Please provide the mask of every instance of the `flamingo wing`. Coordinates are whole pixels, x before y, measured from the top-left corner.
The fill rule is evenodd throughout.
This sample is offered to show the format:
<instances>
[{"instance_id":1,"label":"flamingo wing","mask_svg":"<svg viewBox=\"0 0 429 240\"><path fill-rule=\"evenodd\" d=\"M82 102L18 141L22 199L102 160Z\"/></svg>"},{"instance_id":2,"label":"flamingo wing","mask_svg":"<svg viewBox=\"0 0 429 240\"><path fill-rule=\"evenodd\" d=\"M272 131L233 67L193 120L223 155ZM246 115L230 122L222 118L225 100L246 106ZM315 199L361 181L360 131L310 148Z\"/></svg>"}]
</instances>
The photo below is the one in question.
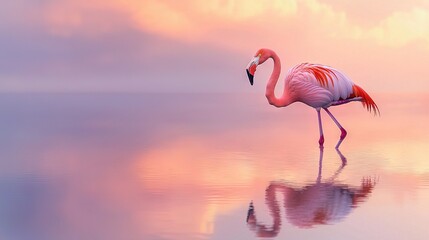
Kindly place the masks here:
<instances>
[{"instance_id":1,"label":"flamingo wing","mask_svg":"<svg viewBox=\"0 0 429 240\"><path fill-rule=\"evenodd\" d=\"M289 72L286 81L293 88L294 88L299 100L313 107L327 107L335 101L344 100L360 97L363 105L366 109L370 111L378 112L378 107L368 94L363 89L352 82L346 75L331 67L318 64L303 63L292 68Z\"/></svg>"},{"instance_id":2,"label":"flamingo wing","mask_svg":"<svg viewBox=\"0 0 429 240\"><path fill-rule=\"evenodd\" d=\"M289 83L289 87L291 94L295 95L297 100L315 108L320 108L325 106L332 102L333 96L331 92L324 88L320 86L309 81L302 81L300 77L296 77L291 81Z\"/></svg>"}]
</instances>

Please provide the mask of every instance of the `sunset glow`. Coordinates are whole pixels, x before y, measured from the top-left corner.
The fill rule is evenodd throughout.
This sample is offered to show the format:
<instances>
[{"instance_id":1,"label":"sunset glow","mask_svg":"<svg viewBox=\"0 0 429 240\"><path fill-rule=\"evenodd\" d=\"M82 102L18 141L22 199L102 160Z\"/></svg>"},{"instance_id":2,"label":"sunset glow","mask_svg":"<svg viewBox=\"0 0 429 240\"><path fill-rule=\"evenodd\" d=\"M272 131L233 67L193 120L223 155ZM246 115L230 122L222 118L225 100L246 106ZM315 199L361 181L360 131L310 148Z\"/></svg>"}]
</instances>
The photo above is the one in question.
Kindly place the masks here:
<instances>
[{"instance_id":1,"label":"sunset glow","mask_svg":"<svg viewBox=\"0 0 429 240\"><path fill-rule=\"evenodd\" d=\"M218 92L243 90L243 68L257 49L267 47L275 50L282 60L284 70L302 62L324 63L339 68L372 92L425 91L429 90L429 73L425 70L429 57L429 4L425 1L379 1L295 0L262 2L255 0L216 0L203 2L194 0L178 1L133 0L125 1L115 0L101 1L64 0L55 2L49 1L28 6L18 3L5 5L0 34L9 36L1 41L8 61L0 64L3 91L135 91L142 92L177 91ZM6 12L26 11L26 18L17 19ZM22 40L32 38L31 43L25 45ZM29 76L36 76L37 80L29 81ZM404 84L407 79L412 79L412 84ZM11 67L21 65L19 70ZM255 88L262 89L262 83ZM121 76L121 81L117 80L116 76Z\"/></svg>"},{"instance_id":2,"label":"sunset glow","mask_svg":"<svg viewBox=\"0 0 429 240\"><path fill-rule=\"evenodd\" d=\"M0 9L0 130L0 239L63 240L87 239L210 240L237 239L387 239L394 240L427 238L427 222L429 218L429 107L429 0L270 0L54 0L4 0Z\"/></svg>"}]
</instances>

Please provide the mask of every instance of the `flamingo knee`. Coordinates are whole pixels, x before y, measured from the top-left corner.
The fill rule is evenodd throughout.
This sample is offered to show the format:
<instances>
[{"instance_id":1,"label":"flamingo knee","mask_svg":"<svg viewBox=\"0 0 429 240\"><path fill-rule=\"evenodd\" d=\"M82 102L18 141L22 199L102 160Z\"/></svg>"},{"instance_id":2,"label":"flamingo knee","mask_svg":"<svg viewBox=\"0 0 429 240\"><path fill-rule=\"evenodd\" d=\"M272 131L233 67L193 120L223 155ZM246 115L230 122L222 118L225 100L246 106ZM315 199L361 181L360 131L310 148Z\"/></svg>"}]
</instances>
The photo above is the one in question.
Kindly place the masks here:
<instances>
[{"instance_id":1,"label":"flamingo knee","mask_svg":"<svg viewBox=\"0 0 429 240\"><path fill-rule=\"evenodd\" d=\"M319 139L319 145L322 146L323 146L324 142L324 137L322 134Z\"/></svg>"},{"instance_id":2,"label":"flamingo knee","mask_svg":"<svg viewBox=\"0 0 429 240\"><path fill-rule=\"evenodd\" d=\"M340 128L341 132L340 138L341 140L345 139L345 138L347 135L347 131L343 128L342 127Z\"/></svg>"}]
</instances>

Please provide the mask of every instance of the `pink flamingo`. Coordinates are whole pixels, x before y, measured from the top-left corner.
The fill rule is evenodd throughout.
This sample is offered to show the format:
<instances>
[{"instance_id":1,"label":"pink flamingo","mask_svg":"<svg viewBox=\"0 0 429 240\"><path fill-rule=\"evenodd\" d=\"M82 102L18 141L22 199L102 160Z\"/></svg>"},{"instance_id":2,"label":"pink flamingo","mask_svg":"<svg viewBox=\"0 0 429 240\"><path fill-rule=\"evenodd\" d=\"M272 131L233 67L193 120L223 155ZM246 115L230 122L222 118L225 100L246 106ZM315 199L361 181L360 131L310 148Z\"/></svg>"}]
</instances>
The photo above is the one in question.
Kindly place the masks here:
<instances>
[{"instance_id":1,"label":"pink flamingo","mask_svg":"<svg viewBox=\"0 0 429 240\"><path fill-rule=\"evenodd\" d=\"M303 63L294 67L288 71L285 81L283 95L278 99L273 92L278 81L281 69L280 59L274 51L269 49L258 50L246 69L250 84L253 85L253 79L257 66L265 62L267 59L272 58L274 62L274 68L266 87L266 96L270 104L278 108L285 107L294 102L301 102L310 106L316 109L318 115L319 131L320 132L319 145L323 148L324 138L321 119L320 110L324 109L341 131L340 139L335 147L337 150L346 136L347 132L328 109L331 106L335 106L345 104L354 101L360 101L369 112L374 111L374 114L380 113L377 105L367 93L360 87L352 82L349 78L339 71L331 67L318 64Z\"/></svg>"}]
</instances>

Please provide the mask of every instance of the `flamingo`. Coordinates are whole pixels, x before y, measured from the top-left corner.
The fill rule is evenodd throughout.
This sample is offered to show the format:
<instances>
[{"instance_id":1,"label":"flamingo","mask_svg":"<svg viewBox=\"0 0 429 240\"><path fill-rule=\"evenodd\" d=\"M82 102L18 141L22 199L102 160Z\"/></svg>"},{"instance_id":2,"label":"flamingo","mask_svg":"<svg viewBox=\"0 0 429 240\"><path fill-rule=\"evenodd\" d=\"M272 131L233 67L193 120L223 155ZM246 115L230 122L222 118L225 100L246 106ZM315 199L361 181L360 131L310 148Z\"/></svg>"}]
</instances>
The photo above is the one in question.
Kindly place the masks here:
<instances>
[{"instance_id":1,"label":"flamingo","mask_svg":"<svg viewBox=\"0 0 429 240\"><path fill-rule=\"evenodd\" d=\"M319 146L323 148L324 138L320 110L324 109L341 131L340 139L334 148L338 149L348 133L328 109L330 107L344 104L355 101L360 101L369 112L379 113L378 107L371 97L359 86L353 83L346 75L331 67L319 64L304 63L297 65L289 70L286 76L285 81L283 95L279 98L275 97L274 90L279 78L281 69L281 65L279 57L273 50L267 49L259 49L256 53L248 65L246 71L251 85L253 85L254 76L257 66L265 62L267 59L272 58L274 62L274 68L268 81L266 88L266 97L269 103L278 108L287 106L295 102L301 102L316 109L318 117L319 130L320 136L319 141Z\"/></svg>"}]
</instances>

